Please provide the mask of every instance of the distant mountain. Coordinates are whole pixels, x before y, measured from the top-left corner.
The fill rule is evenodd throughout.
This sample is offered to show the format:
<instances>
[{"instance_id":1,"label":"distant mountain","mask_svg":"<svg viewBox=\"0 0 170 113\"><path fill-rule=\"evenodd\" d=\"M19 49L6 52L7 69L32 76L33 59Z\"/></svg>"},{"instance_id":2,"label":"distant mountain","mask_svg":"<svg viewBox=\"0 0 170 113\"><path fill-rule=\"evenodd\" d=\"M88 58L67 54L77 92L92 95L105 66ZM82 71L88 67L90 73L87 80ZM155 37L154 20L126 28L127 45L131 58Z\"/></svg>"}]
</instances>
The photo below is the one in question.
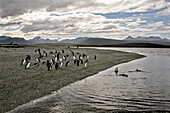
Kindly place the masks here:
<instances>
[{"instance_id":1,"label":"distant mountain","mask_svg":"<svg viewBox=\"0 0 170 113\"><path fill-rule=\"evenodd\" d=\"M87 39L89 37L79 37L75 39L67 39L59 41L57 40L44 39L39 36L36 37L32 39L28 40L29 42L38 43L76 43L74 44L79 43Z\"/></svg>"},{"instance_id":2,"label":"distant mountain","mask_svg":"<svg viewBox=\"0 0 170 113\"><path fill-rule=\"evenodd\" d=\"M135 37L128 36L128 37L123 40L132 40L145 41L164 41L167 40L165 41L169 40L165 38L163 39L157 36L153 36L145 37L139 37L133 38Z\"/></svg>"},{"instance_id":3,"label":"distant mountain","mask_svg":"<svg viewBox=\"0 0 170 113\"><path fill-rule=\"evenodd\" d=\"M142 37L137 37L135 38L130 36L129 36L123 40L128 41L131 43L153 43L157 44L170 45L170 40L169 40L165 38L163 38L163 39L157 36Z\"/></svg>"},{"instance_id":4,"label":"distant mountain","mask_svg":"<svg viewBox=\"0 0 170 113\"><path fill-rule=\"evenodd\" d=\"M5 36L0 36L0 41L8 39L11 39L13 37Z\"/></svg>"},{"instance_id":5,"label":"distant mountain","mask_svg":"<svg viewBox=\"0 0 170 113\"><path fill-rule=\"evenodd\" d=\"M128 43L128 41L122 40L106 39L104 38L89 38L85 40L80 43L80 44L87 45L106 45L115 44L119 44Z\"/></svg>"},{"instance_id":6,"label":"distant mountain","mask_svg":"<svg viewBox=\"0 0 170 113\"><path fill-rule=\"evenodd\" d=\"M0 44L10 44L12 42L14 44L28 44L31 43L27 41L23 38L16 38L18 37L14 38L6 36L2 36L0 37L1 41L0 39Z\"/></svg>"},{"instance_id":7,"label":"distant mountain","mask_svg":"<svg viewBox=\"0 0 170 113\"><path fill-rule=\"evenodd\" d=\"M36 37L32 39L28 40L29 42L38 43L58 43L60 41L56 40L44 39L39 36Z\"/></svg>"}]
</instances>

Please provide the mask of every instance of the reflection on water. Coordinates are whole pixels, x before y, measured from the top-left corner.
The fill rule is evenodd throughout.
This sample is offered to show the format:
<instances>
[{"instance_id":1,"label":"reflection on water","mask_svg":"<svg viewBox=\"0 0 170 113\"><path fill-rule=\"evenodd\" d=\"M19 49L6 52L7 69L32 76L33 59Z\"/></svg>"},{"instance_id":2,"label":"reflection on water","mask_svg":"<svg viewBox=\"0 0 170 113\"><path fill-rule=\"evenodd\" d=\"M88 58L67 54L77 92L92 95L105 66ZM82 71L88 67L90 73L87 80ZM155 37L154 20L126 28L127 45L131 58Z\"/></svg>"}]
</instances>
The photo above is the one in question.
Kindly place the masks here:
<instances>
[{"instance_id":1,"label":"reflection on water","mask_svg":"<svg viewBox=\"0 0 170 113\"><path fill-rule=\"evenodd\" d=\"M128 48L110 48L110 49L126 51L140 53L148 56L145 58L118 65L101 72L95 75L82 80L65 87L51 95L46 98L35 101L24 106L26 110L27 109L38 107L44 107L52 112L99 112L134 111L170 111L170 49L158 49ZM128 77L116 76L113 70L117 67L119 67L119 72L124 73L128 75ZM142 70L142 72L135 72L136 68Z\"/></svg>"}]
</instances>

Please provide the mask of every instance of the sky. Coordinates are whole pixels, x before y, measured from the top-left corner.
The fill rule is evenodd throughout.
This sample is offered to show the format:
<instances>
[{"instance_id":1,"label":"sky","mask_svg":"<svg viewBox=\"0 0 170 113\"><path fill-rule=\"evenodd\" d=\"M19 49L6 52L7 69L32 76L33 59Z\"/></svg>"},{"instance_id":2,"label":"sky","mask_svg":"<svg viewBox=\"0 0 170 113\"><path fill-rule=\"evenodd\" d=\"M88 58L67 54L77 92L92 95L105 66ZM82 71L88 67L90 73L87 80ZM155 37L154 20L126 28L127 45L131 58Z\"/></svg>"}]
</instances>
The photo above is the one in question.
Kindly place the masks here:
<instances>
[{"instance_id":1,"label":"sky","mask_svg":"<svg viewBox=\"0 0 170 113\"><path fill-rule=\"evenodd\" d=\"M0 0L0 36L2 35L15 37L19 37L29 39L39 36L44 38L57 39L63 39L81 37L97 37L115 39L123 39L128 36L134 36L132 37L143 36L159 36L163 38L170 38L170 0Z\"/></svg>"}]
</instances>

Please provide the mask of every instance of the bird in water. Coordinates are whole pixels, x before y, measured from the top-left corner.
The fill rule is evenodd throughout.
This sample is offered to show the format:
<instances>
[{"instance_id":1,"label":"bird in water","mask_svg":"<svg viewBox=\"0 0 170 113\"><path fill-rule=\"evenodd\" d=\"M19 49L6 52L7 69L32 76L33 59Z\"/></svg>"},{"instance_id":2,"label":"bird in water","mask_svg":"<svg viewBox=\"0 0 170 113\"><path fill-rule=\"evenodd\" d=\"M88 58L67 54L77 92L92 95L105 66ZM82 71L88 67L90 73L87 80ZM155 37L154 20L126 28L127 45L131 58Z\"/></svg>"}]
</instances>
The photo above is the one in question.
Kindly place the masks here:
<instances>
[{"instance_id":1,"label":"bird in water","mask_svg":"<svg viewBox=\"0 0 170 113\"><path fill-rule=\"evenodd\" d=\"M118 71L118 67L116 67L115 72L117 76Z\"/></svg>"}]
</instances>

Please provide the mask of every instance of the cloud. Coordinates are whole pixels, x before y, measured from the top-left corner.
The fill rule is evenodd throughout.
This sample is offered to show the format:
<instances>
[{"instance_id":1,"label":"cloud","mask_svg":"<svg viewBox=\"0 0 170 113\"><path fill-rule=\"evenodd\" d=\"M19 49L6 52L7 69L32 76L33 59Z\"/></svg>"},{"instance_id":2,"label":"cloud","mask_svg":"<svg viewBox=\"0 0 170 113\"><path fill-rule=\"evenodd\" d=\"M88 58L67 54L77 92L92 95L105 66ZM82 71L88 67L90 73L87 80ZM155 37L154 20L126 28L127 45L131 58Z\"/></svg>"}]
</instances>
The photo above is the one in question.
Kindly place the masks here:
<instances>
[{"instance_id":1,"label":"cloud","mask_svg":"<svg viewBox=\"0 0 170 113\"><path fill-rule=\"evenodd\" d=\"M60 1L54 0L0 0L0 35L17 35L23 37L33 37L37 35L51 36L64 35L76 35L74 36L81 35L91 35L99 36L112 35L129 35L133 34L138 33L138 34L155 33L155 31L163 32L163 30L168 32L169 26L164 25L166 24L168 19L162 19L164 14L168 18L170 11L170 7L169 9L170 3L166 0L106 0L64 0ZM106 15L108 15L109 19Z\"/></svg>"},{"instance_id":2,"label":"cloud","mask_svg":"<svg viewBox=\"0 0 170 113\"><path fill-rule=\"evenodd\" d=\"M1 27L12 26L20 25L22 22L11 22L4 24L0 24Z\"/></svg>"},{"instance_id":3,"label":"cloud","mask_svg":"<svg viewBox=\"0 0 170 113\"><path fill-rule=\"evenodd\" d=\"M29 13L38 11L41 12L46 12L44 11L51 12L64 13L73 12L77 12L96 13L104 13L119 12L123 11L124 12L144 12L150 10L155 10L170 6L168 5L170 4L163 0L143 0L139 1L135 0L107 0L109 1L101 0L61 0L63 1L55 0L0 0L0 17L4 17L21 15L25 13Z\"/></svg>"},{"instance_id":4,"label":"cloud","mask_svg":"<svg viewBox=\"0 0 170 113\"><path fill-rule=\"evenodd\" d=\"M39 10L44 8L47 7L50 1L48 0L0 0L0 13L1 11L0 16L3 17L13 16L22 15L24 13L31 12L33 10Z\"/></svg>"}]
</instances>

